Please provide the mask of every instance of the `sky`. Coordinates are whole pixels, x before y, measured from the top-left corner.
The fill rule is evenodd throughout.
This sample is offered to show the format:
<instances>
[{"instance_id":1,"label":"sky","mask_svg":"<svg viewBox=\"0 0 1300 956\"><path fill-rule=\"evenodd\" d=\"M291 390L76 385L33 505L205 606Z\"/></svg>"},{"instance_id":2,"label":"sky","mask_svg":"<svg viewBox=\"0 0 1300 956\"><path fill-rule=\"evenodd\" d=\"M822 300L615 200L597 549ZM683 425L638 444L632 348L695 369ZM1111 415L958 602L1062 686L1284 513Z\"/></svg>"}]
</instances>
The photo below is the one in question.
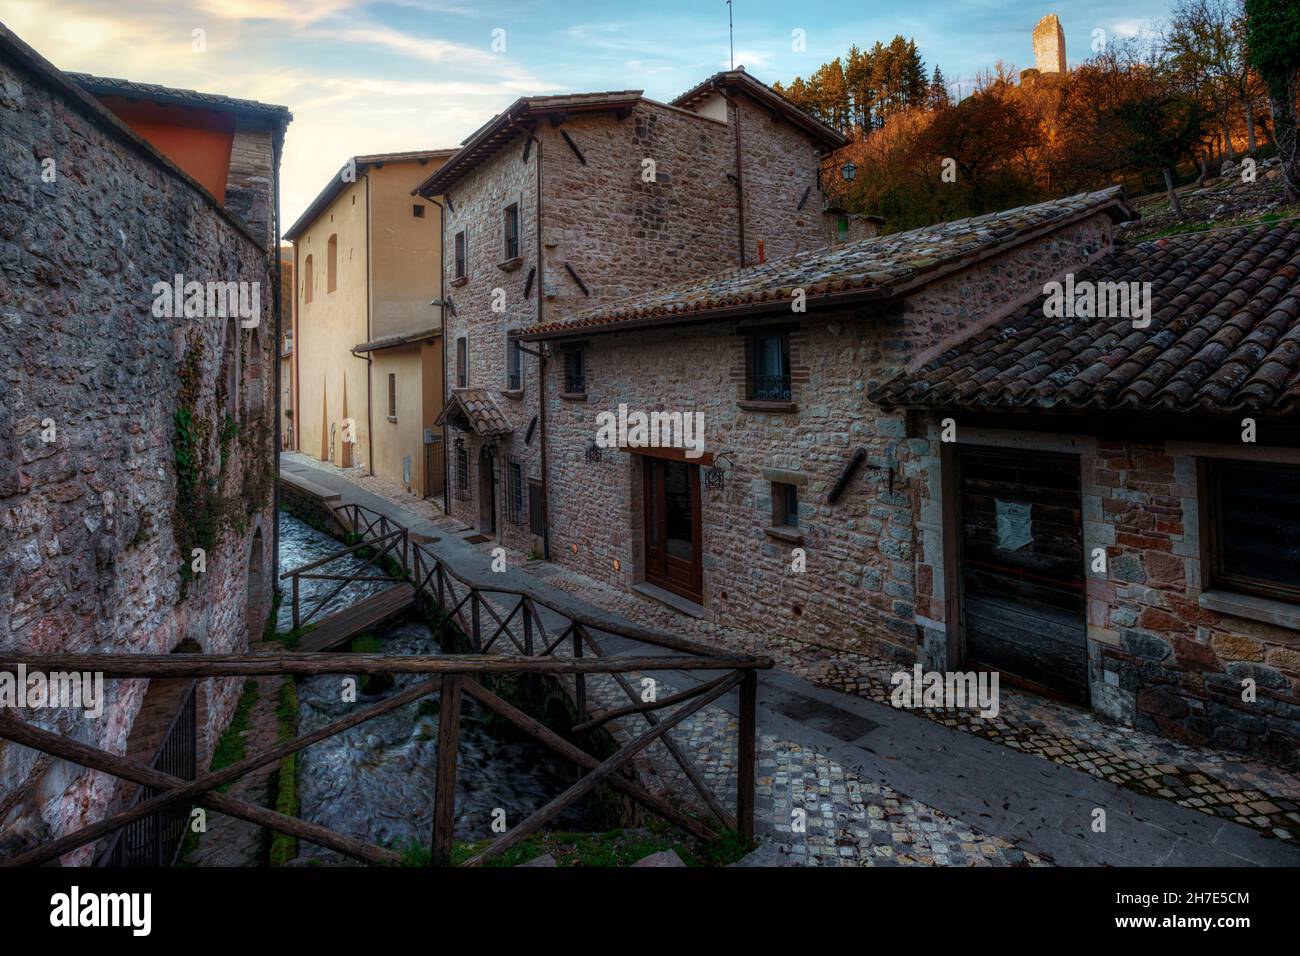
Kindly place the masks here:
<instances>
[{"instance_id":1,"label":"sky","mask_svg":"<svg viewBox=\"0 0 1300 956\"><path fill-rule=\"evenodd\" d=\"M60 68L288 105L295 117L288 130L281 174L283 223L291 224L350 155L453 146L523 94L640 89L653 99L668 100L730 64L726 0L566 0L2 0L0 21ZM1043 14L1056 13L1062 21L1071 64L1090 56L1095 31L1122 38L1153 29L1168 13L1170 0L790 0L734 0L735 62L765 82L787 82L846 52L852 43L864 48L899 34L915 39L929 71L937 64L952 84L967 83L999 59L1020 69L1032 65L1031 30ZM795 30L803 31L804 50L795 51Z\"/></svg>"}]
</instances>

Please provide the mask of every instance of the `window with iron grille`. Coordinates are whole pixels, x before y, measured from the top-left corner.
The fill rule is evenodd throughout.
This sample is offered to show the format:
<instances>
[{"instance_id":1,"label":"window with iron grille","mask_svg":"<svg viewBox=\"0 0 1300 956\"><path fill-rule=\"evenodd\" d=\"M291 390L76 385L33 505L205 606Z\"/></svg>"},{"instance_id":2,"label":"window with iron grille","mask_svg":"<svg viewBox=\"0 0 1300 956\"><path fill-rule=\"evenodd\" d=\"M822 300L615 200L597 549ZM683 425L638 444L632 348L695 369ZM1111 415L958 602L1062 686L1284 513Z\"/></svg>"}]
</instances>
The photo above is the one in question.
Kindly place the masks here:
<instances>
[{"instance_id":1,"label":"window with iron grille","mask_svg":"<svg viewBox=\"0 0 1300 956\"><path fill-rule=\"evenodd\" d=\"M468 387L468 370L467 337L462 336L457 339L456 346L456 387L461 388Z\"/></svg>"},{"instance_id":2,"label":"window with iron grille","mask_svg":"<svg viewBox=\"0 0 1300 956\"><path fill-rule=\"evenodd\" d=\"M390 421L397 421L397 400L396 377L395 373L388 373L388 417Z\"/></svg>"},{"instance_id":3,"label":"window with iron grille","mask_svg":"<svg viewBox=\"0 0 1300 956\"><path fill-rule=\"evenodd\" d=\"M530 533L541 537L544 533L542 497L542 486L539 480L530 480L528 484L528 498Z\"/></svg>"},{"instance_id":4,"label":"window with iron grille","mask_svg":"<svg viewBox=\"0 0 1300 956\"><path fill-rule=\"evenodd\" d=\"M523 385L522 353L520 349L518 339L513 336L507 336L507 389L516 391L522 389Z\"/></svg>"},{"instance_id":5,"label":"window with iron grille","mask_svg":"<svg viewBox=\"0 0 1300 956\"><path fill-rule=\"evenodd\" d=\"M1211 576L1213 585L1226 590L1300 603L1300 466L1241 460L1210 460L1205 463L1209 487L1209 515Z\"/></svg>"},{"instance_id":6,"label":"window with iron grille","mask_svg":"<svg viewBox=\"0 0 1300 956\"><path fill-rule=\"evenodd\" d=\"M456 473L455 479L457 496L463 499L469 498L468 454L463 442L458 442L455 449Z\"/></svg>"},{"instance_id":7,"label":"window with iron grille","mask_svg":"<svg viewBox=\"0 0 1300 956\"><path fill-rule=\"evenodd\" d=\"M581 394L586 392L586 374L585 349L574 347L563 350L564 392L570 394Z\"/></svg>"},{"instance_id":8,"label":"window with iron grille","mask_svg":"<svg viewBox=\"0 0 1300 956\"><path fill-rule=\"evenodd\" d=\"M519 210L517 204L513 204L504 209L504 251L506 260L518 258L520 254L519 231Z\"/></svg>"},{"instance_id":9,"label":"window with iron grille","mask_svg":"<svg viewBox=\"0 0 1300 956\"><path fill-rule=\"evenodd\" d=\"M512 524L519 525L523 522L524 495L523 488L524 483L522 463L513 459L508 462L507 473L507 485L506 506L507 518Z\"/></svg>"},{"instance_id":10,"label":"window with iron grille","mask_svg":"<svg viewBox=\"0 0 1300 956\"><path fill-rule=\"evenodd\" d=\"M466 235L464 231L456 232L454 243L455 257L455 278L459 279L466 277L467 263L467 250Z\"/></svg>"},{"instance_id":11,"label":"window with iron grille","mask_svg":"<svg viewBox=\"0 0 1300 956\"><path fill-rule=\"evenodd\" d=\"M798 498L796 485L776 482L771 483L771 493L774 527L798 528Z\"/></svg>"},{"instance_id":12,"label":"window with iron grille","mask_svg":"<svg viewBox=\"0 0 1300 956\"><path fill-rule=\"evenodd\" d=\"M749 399L757 401L769 401L788 402L791 398L789 333L751 335L751 366L749 372Z\"/></svg>"}]
</instances>

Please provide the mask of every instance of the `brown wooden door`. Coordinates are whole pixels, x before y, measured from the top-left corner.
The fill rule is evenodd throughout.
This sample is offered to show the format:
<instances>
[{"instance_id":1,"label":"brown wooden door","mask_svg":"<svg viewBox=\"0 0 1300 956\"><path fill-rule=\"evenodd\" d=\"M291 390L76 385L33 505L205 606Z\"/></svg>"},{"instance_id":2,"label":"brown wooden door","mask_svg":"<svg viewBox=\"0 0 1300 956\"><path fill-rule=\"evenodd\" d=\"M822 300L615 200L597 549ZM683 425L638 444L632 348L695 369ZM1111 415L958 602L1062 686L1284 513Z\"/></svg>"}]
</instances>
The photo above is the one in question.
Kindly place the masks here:
<instances>
[{"instance_id":1,"label":"brown wooden door","mask_svg":"<svg viewBox=\"0 0 1300 956\"><path fill-rule=\"evenodd\" d=\"M644 479L646 581L702 603L702 580L699 474L698 465L667 459L643 457Z\"/></svg>"}]
</instances>

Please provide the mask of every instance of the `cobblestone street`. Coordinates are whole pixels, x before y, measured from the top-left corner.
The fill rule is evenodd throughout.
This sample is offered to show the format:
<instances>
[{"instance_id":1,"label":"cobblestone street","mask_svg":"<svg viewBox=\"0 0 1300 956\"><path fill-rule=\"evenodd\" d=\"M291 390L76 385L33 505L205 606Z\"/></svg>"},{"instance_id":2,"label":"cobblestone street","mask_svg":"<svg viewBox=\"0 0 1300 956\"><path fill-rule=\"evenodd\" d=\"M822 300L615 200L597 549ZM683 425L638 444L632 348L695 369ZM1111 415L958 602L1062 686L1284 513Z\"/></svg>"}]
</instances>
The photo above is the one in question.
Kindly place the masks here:
<instances>
[{"instance_id":1,"label":"cobblestone street","mask_svg":"<svg viewBox=\"0 0 1300 956\"><path fill-rule=\"evenodd\" d=\"M921 708L913 712L935 723L1142 794L1253 828L1282 843L1300 844L1300 778L1275 767L1235 755L1196 748L1136 730L1104 724L1088 712L1002 684L999 715L986 720L973 713ZM818 749L769 733L761 733L759 760L760 807L771 842L763 861L839 865L1048 865L1054 861L984 832L973 821L958 819L867 778ZM606 612L645 626L663 628L732 651L770 655L781 669L816 686L889 706L890 675L899 668L888 661L798 641L774 640L685 616L658 604L599 583L549 563L511 553L509 564ZM735 719L715 708L688 719L677 733L718 793L735 792L725 776L733 771ZM340 478L448 534L464 539L472 533L426 500L411 510L412 496L375 478L359 479L327 464L296 454L284 456L286 462ZM656 744L649 751L651 764L667 788L682 792L680 773L665 749ZM616 684L609 680L588 682L591 700L627 703ZM794 809L807 811L806 833L792 830ZM486 557L491 545L479 543L476 549Z\"/></svg>"}]
</instances>

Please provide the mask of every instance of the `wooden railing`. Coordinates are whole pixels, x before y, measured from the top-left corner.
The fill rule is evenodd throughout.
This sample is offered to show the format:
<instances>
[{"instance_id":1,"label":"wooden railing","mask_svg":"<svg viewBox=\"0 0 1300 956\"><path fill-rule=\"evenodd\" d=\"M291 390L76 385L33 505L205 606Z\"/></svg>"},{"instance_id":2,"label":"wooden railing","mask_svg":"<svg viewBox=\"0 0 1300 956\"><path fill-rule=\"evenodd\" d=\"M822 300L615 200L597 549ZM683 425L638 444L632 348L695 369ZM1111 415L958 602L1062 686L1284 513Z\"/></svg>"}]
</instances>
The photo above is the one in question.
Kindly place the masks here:
<instances>
[{"instance_id":1,"label":"wooden railing","mask_svg":"<svg viewBox=\"0 0 1300 956\"><path fill-rule=\"evenodd\" d=\"M397 561L400 545L400 568L406 568L408 561L409 537L407 529L380 513L357 504L347 504L336 507L335 512L345 529L361 538L357 543L309 563L283 573L280 580L291 579L292 625L296 631L310 622L348 586L360 582L386 582L397 584L409 580L406 576L366 573L372 568L380 565L384 557L391 554ZM299 585L303 579L339 582L333 589L315 599L309 612L303 615ZM339 560L366 551L370 555L361 567L350 573L334 574L318 570Z\"/></svg>"},{"instance_id":2,"label":"wooden railing","mask_svg":"<svg viewBox=\"0 0 1300 956\"><path fill-rule=\"evenodd\" d=\"M403 542L403 566L417 593L436 601L433 629L446 647L454 640L467 641L473 653L429 657L344 653L269 653L226 655L22 655L0 652L0 672L18 669L96 672L108 679L184 677L223 678L275 675L421 674L429 678L317 729L190 781L23 722L11 713L0 713L0 737L152 789L128 809L3 862L7 866L42 864L171 807L197 805L302 839L372 865L402 863L402 854L244 801L218 790L243 775L381 715L436 694L440 698L431 847L435 866L451 862L462 699L467 695L586 772L577 782L478 852L464 865L479 866L511 849L603 783L696 838L710 841L729 831L752 843L754 833L757 672L774 666L770 658L727 654L679 636L591 615L585 609L540 597L537 590L473 581L424 544L407 553L407 531L361 508L350 516L366 540L347 550L375 547L373 561ZM645 720L644 730L624 725L615 752L601 759L484 687L480 679L519 674L571 679L575 713L574 739L590 743L589 731L629 717ZM735 813L731 813L669 732L734 690L737 694ZM705 819L617 772L658 741L681 769L709 815ZM690 688L653 701L641 701L628 674L721 671ZM592 675L608 675L628 698L628 704L592 714L586 684ZM613 637L657 649L657 654L611 654L604 644ZM285 575L308 577L316 563Z\"/></svg>"}]
</instances>

